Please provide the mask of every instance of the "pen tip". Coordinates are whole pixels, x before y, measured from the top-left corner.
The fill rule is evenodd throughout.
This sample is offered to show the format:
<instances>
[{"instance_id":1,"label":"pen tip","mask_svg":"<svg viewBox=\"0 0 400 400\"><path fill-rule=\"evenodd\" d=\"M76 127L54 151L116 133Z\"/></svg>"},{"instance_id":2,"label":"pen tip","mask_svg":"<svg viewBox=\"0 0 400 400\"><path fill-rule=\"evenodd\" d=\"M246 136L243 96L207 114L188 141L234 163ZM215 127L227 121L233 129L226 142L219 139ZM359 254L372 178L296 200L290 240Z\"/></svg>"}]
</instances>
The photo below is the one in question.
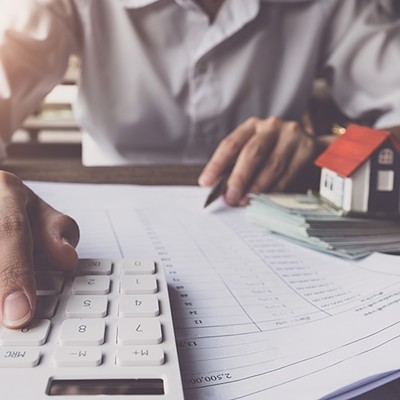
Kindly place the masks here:
<instances>
[{"instance_id":1,"label":"pen tip","mask_svg":"<svg viewBox=\"0 0 400 400\"><path fill-rule=\"evenodd\" d=\"M209 206L212 202L212 197L209 195L206 200L203 206L203 208L205 208Z\"/></svg>"},{"instance_id":2,"label":"pen tip","mask_svg":"<svg viewBox=\"0 0 400 400\"><path fill-rule=\"evenodd\" d=\"M211 190L210 194L208 196L204 205L204 209L205 208L210 204L214 202L214 201L225 193L228 176L226 175L222 175Z\"/></svg>"}]
</instances>

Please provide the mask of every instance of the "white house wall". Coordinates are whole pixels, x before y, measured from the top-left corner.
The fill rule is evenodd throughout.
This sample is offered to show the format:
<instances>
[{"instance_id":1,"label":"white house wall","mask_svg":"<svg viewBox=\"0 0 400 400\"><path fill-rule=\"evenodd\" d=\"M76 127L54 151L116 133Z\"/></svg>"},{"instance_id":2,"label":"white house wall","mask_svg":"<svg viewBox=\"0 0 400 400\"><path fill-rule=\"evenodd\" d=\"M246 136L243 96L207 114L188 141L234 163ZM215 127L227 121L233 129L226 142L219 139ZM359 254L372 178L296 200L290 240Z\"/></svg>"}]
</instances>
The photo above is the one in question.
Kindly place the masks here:
<instances>
[{"instance_id":1,"label":"white house wall","mask_svg":"<svg viewBox=\"0 0 400 400\"><path fill-rule=\"evenodd\" d=\"M350 178L346 178L346 182L347 180L352 181L350 185L345 184L345 193L344 210L348 211L363 212L368 211L368 203L369 197L370 181L371 165L370 160L367 160Z\"/></svg>"},{"instance_id":2,"label":"white house wall","mask_svg":"<svg viewBox=\"0 0 400 400\"><path fill-rule=\"evenodd\" d=\"M338 207L342 209L343 195L343 178L334 172L326 168L322 168L321 172L320 185L320 195Z\"/></svg>"},{"instance_id":3,"label":"white house wall","mask_svg":"<svg viewBox=\"0 0 400 400\"><path fill-rule=\"evenodd\" d=\"M347 212L351 210L352 204L352 203L353 183L352 178L345 178L344 180L343 199L343 204L342 206L343 210L347 211Z\"/></svg>"},{"instance_id":4,"label":"white house wall","mask_svg":"<svg viewBox=\"0 0 400 400\"><path fill-rule=\"evenodd\" d=\"M322 167L320 185L320 195L338 207L346 211L365 212L368 210L368 202L370 173L370 162L368 159L350 178L345 178L330 170Z\"/></svg>"}]
</instances>

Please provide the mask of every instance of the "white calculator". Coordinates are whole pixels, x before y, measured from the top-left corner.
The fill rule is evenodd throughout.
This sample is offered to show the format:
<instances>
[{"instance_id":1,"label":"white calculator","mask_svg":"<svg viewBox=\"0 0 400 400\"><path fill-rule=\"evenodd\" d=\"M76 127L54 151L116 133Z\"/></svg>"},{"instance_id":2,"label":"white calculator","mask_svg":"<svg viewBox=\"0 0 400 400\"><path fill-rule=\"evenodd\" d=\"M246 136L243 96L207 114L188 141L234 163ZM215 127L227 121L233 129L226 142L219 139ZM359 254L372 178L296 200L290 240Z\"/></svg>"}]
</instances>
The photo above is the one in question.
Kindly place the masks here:
<instances>
[{"instance_id":1,"label":"white calculator","mask_svg":"<svg viewBox=\"0 0 400 400\"><path fill-rule=\"evenodd\" d=\"M76 275L53 272L36 272L37 308L34 321L27 327L19 330L11 330L0 327L0 395L2 399L12 400L23 399L38 400L54 398L65 400L113 399L180 400L184 399L166 279L163 268L151 260L122 259L118 260L96 259L80 259Z\"/></svg>"}]
</instances>

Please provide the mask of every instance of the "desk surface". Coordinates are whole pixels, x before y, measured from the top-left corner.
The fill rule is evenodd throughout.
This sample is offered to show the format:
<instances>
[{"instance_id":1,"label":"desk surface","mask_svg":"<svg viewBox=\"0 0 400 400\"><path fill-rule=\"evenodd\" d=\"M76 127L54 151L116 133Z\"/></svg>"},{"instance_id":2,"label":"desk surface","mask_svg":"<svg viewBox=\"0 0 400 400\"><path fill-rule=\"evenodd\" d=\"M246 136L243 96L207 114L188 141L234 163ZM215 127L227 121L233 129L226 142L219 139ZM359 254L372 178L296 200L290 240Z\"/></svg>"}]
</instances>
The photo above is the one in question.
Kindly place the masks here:
<instances>
[{"instance_id":1,"label":"desk surface","mask_svg":"<svg viewBox=\"0 0 400 400\"><path fill-rule=\"evenodd\" d=\"M128 184L149 185L197 185L197 179L203 169L202 165L135 166L107 167L83 167L80 152L75 145L63 145L61 152L58 145L50 146L43 151L39 145L37 150L35 145L30 144L18 152L10 152L10 157L3 162L0 168L16 174L22 179L27 180L50 181L58 182ZM304 193L309 189L318 190L320 169L310 164L291 185L290 192ZM57 156L49 156L49 154L57 154ZM32 148L36 149L33 153Z\"/></svg>"},{"instance_id":2,"label":"desk surface","mask_svg":"<svg viewBox=\"0 0 400 400\"><path fill-rule=\"evenodd\" d=\"M6 160L1 167L2 169L13 173L25 180L53 181L58 182L99 183L132 184L161 185L197 185L197 178L202 170L202 166L134 166L112 167L83 167L80 158L19 158L13 157Z\"/></svg>"}]
</instances>

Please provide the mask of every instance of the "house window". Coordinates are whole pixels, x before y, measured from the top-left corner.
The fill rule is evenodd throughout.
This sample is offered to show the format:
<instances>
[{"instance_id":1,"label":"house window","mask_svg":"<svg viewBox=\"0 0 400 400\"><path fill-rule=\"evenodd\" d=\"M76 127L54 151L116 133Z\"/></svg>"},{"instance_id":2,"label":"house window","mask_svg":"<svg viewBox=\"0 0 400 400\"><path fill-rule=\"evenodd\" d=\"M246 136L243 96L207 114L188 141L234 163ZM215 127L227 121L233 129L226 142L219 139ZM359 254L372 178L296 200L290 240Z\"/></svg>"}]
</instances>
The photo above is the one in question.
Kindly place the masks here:
<instances>
[{"instance_id":1,"label":"house window","mask_svg":"<svg viewBox=\"0 0 400 400\"><path fill-rule=\"evenodd\" d=\"M333 190L333 178L330 174L325 172L323 181L324 187L331 191Z\"/></svg>"},{"instance_id":2,"label":"house window","mask_svg":"<svg viewBox=\"0 0 400 400\"><path fill-rule=\"evenodd\" d=\"M382 165L389 165L393 164L394 160L394 154L392 150L388 148L387 148L380 150L378 157L378 163Z\"/></svg>"},{"instance_id":3,"label":"house window","mask_svg":"<svg viewBox=\"0 0 400 400\"><path fill-rule=\"evenodd\" d=\"M328 176L329 175L325 174L324 179L324 187L326 187L327 189L328 185Z\"/></svg>"},{"instance_id":4,"label":"house window","mask_svg":"<svg viewBox=\"0 0 400 400\"><path fill-rule=\"evenodd\" d=\"M378 171L377 180L377 190L380 191L391 191L393 190L394 182L394 171L392 170L380 170Z\"/></svg>"}]
</instances>

